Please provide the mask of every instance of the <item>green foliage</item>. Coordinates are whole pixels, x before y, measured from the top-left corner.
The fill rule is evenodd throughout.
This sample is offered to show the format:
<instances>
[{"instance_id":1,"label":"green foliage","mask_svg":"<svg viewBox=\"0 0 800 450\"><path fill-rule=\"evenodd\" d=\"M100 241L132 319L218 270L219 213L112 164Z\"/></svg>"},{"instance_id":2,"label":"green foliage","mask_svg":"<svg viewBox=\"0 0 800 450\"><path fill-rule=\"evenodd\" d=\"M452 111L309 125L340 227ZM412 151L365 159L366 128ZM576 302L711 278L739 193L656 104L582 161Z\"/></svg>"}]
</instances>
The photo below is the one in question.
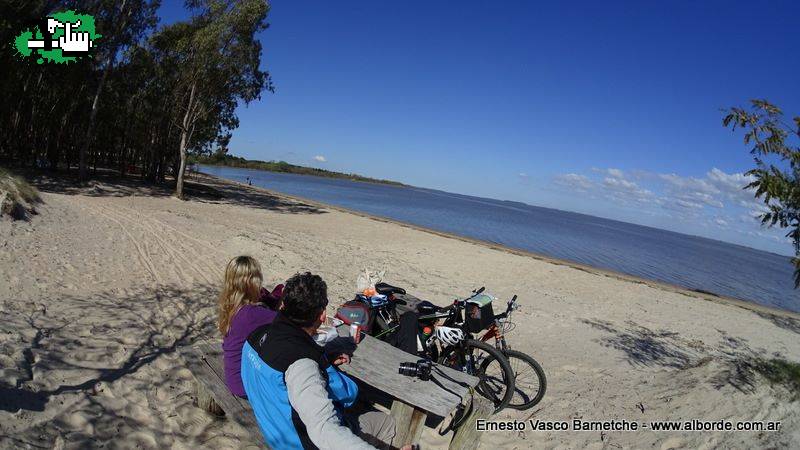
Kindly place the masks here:
<instances>
[{"instance_id":1,"label":"green foliage","mask_svg":"<svg viewBox=\"0 0 800 450\"><path fill-rule=\"evenodd\" d=\"M729 109L723 120L723 125L734 130L740 128L744 130L744 144L750 147L756 167L746 173L754 179L746 188L755 188L755 196L763 201L769 210L760 216L763 225L788 229L787 237L791 238L796 256L792 260L795 267L795 289L800 285L800 148L796 144L796 140L800 135L800 117L795 117L792 123L785 122L782 110L767 101L757 99L751 101L751 109L734 107ZM791 144L793 138L796 145Z\"/></svg>"},{"instance_id":2,"label":"green foliage","mask_svg":"<svg viewBox=\"0 0 800 450\"><path fill-rule=\"evenodd\" d=\"M348 174L316 168L294 165L284 161L270 161L248 160L244 158L231 155L221 151L217 151L207 156L202 155L189 157L190 163L195 164L213 165L262 170L273 172L299 174L330 178L347 179L356 181L403 186L403 184L395 181L371 178L352 173Z\"/></svg>"},{"instance_id":3,"label":"green foliage","mask_svg":"<svg viewBox=\"0 0 800 450\"><path fill-rule=\"evenodd\" d=\"M264 90L274 90L269 74L261 69L261 46L257 35L267 27L266 18L269 9L266 0L195 0L187 2L191 14L189 19L158 28L157 13L161 0L89 0L81 2L32 0L28 2L10 2L8 11L0 18L0 42L13 43L14 37L53 12L71 9L94 16L98 33L102 35L91 59L57 67L36 64L34 58L21 58L12 45L0 46L0 87L0 159L18 165L53 168L74 168L84 159L92 167L116 168L123 174L135 174L153 182L164 182L169 174L180 174L182 155L194 153L208 153L210 148L227 145L239 121L234 111L239 104L257 100Z\"/></svg>"},{"instance_id":4,"label":"green foliage","mask_svg":"<svg viewBox=\"0 0 800 450\"><path fill-rule=\"evenodd\" d=\"M786 360L774 358L769 360L759 360L755 366L756 371L758 372L773 384L785 387L792 394L792 400L796 400L800 399L800 364Z\"/></svg>"},{"instance_id":5,"label":"green foliage","mask_svg":"<svg viewBox=\"0 0 800 450\"><path fill-rule=\"evenodd\" d=\"M223 144L230 139L229 130L239 126L235 111L238 105L259 99L263 89L274 90L269 73L260 69L261 46L255 35L267 28L266 18L269 7L265 0L192 0L187 3L194 15L190 21L173 24L162 29L151 41L156 58L173 70L168 75L173 77L172 96L177 112L175 123L180 134L179 151L181 162L177 176L177 195L182 198L182 184L187 154L191 148L201 150L215 143Z\"/></svg>"},{"instance_id":6,"label":"green foliage","mask_svg":"<svg viewBox=\"0 0 800 450\"><path fill-rule=\"evenodd\" d=\"M38 190L20 177L13 174L0 166L0 190L8 192L12 192L22 200L28 203L39 203L41 200Z\"/></svg>"},{"instance_id":7,"label":"green foliage","mask_svg":"<svg viewBox=\"0 0 800 450\"><path fill-rule=\"evenodd\" d=\"M37 213L34 205L41 203L41 199L36 188L32 186L23 179L0 167L0 216L4 215L8 215L15 219L20 219L25 220L32 214Z\"/></svg>"}]
</instances>

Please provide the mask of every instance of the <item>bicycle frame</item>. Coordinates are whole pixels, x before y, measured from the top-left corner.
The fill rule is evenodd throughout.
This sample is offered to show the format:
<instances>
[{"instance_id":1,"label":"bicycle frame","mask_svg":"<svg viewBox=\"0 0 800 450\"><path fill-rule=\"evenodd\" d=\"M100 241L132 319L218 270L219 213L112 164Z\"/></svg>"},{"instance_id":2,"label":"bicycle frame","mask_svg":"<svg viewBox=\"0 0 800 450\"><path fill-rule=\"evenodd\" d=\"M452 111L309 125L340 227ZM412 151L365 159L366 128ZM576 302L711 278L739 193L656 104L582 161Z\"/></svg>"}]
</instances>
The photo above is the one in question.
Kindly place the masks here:
<instances>
[{"instance_id":1,"label":"bicycle frame","mask_svg":"<svg viewBox=\"0 0 800 450\"><path fill-rule=\"evenodd\" d=\"M444 311L418 317L418 321L423 321L434 320L433 328L438 327L438 321L444 319L443 326L456 327L460 329L464 332L466 339L474 339L475 336L466 329L463 318L463 311L465 303L470 299L478 295L484 291L483 286L479 289L473 291L473 295L467 298L455 300L453 304ZM377 308L372 308L374 312L383 318L387 325L393 324L396 320L386 320L383 314L388 314L393 319L387 310L388 306ZM376 335L378 337L394 331L397 326L391 327ZM437 347L442 347L441 349L437 348L436 353L445 348L440 342ZM423 347L429 347L428 342L424 342ZM427 348L426 351L431 354L433 349ZM496 325L492 325L492 329L498 330ZM458 345L463 347L463 342ZM458 353L464 354L463 351Z\"/></svg>"},{"instance_id":2,"label":"bicycle frame","mask_svg":"<svg viewBox=\"0 0 800 450\"><path fill-rule=\"evenodd\" d=\"M497 315L494 322L480 338L481 341L486 342L493 338L495 339L495 347L502 352L506 352L509 348L505 336L503 329L503 324L502 320L509 318L511 313L518 307L514 305L518 296L514 295L512 299L508 302L508 306L505 313Z\"/></svg>"}]
</instances>

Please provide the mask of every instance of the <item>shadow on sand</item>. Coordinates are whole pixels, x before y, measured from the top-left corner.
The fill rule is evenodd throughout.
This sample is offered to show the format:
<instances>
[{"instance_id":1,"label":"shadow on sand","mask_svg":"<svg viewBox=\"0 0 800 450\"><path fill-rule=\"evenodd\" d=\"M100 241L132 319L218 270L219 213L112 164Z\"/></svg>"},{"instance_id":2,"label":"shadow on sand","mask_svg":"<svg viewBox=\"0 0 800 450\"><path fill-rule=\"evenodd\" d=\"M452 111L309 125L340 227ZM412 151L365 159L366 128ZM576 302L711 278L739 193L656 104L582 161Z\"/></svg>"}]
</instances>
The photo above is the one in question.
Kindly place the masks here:
<instances>
[{"instance_id":1,"label":"shadow on sand","mask_svg":"<svg viewBox=\"0 0 800 450\"><path fill-rule=\"evenodd\" d=\"M784 329L795 333L800 334L800 320L786 316L783 316L766 312L756 312L756 314L765 319L768 320L777 326Z\"/></svg>"},{"instance_id":2,"label":"shadow on sand","mask_svg":"<svg viewBox=\"0 0 800 450\"><path fill-rule=\"evenodd\" d=\"M29 330L35 331L34 337L21 352L24 358L20 366L24 375L17 380L14 387L0 386L0 410L7 411L29 410L42 411L50 398L59 394L91 390L100 382L110 383L136 372L144 365L165 354L172 353L180 346L192 344L201 335L213 335L215 323L213 313L201 318L196 309L186 309L174 314L164 314L164 302L170 302L173 306L203 298L213 299L217 292L209 286L199 286L193 289L185 290L169 287L160 287L157 292L144 292L122 298L116 294L98 295L85 299L65 297L59 300L79 317L81 310L90 310L98 317L115 317L121 320L120 325L135 328L139 334L136 344L130 345L130 330L113 330L111 326L101 325L91 326L91 343L84 347L80 339L75 339L69 331L75 331L76 323L67 319L71 315L59 310L62 319L46 320L47 310L40 310L29 314L24 321ZM96 371L98 375L73 384L64 384L48 389L33 391L25 388L34 378L34 364L44 356L47 366L58 370L85 369ZM103 347L108 350L108 357L116 350L124 348L127 355L119 364L102 367L92 364L85 366L75 360L76 355L95 352Z\"/></svg>"},{"instance_id":3,"label":"shadow on sand","mask_svg":"<svg viewBox=\"0 0 800 450\"><path fill-rule=\"evenodd\" d=\"M733 337L720 330L720 340L714 348L700 341L687 341L677 333L664 330L655 331L630 321L625 322L625 327L619 327L609 322L597 319L579 319L583 323L608 334L597 341L601 345L618 350L624 354L625 360L631 365L637 367L659 367L681 371L696 368L714 363L712 373L706 381L718 390L728 385L744 393L752 393L756 390L759 374L769 380L776 378L770 371L774 371L775 361L783 361L783 356L779 353L770 353L763 349L752 349L745 339Z\"/></svg>"},{"instance_id":4,"label":"shadow on sand","mask_svg":"<svg viewBox=\"0 0 800 450\"><path fill-rule=\"evenodd\" d=\"M0 351L16 361L16 367L5 367L7 373L16 372L15 380L6 376L0 383L0 417L13 418L16 424L9 430L11 420L0 420L0 447L52 447L58 438L81 447L92 447L126 433L142 432L166 440L192 440L207 433L201 427L220 427L212 423L197 425L191 434L176 431L162 422L177 415L176 409L191 407L193 399L180 373L183 366L176 349L210 336L216 336L214 300L218 290L206 285L197 285L191 288L163 287L126 293L106 292L84 298L64 296L57 303L30 305L30 312L3 311L8 318L0 327L2 333L17 332L21 338L0 344ZM81 428L68 421L71 414L79 414L89 422ZM142 401L147 414L131 413L131 408L142 409Z\"/></svg>"},{"instance_id":5,"label":"shadow on sand","mask_svg":"<svg viewBox=\"0 0 800 450\"><path fill-rule=\"evenodd\" d=\"M24 173L25 177L42 192L98 197L123 197L132 196L169 197L174 193L174 182L163 184L150 184L131 177L122 178L112 171L100 171L87 183L79 183L75 177L64 173L36 172ZM185 194L188 201L228 204L263 209L280 213L301 214L322 214L328 212L321 208L299 201L271 194L255 188L237 185L201 174L193 174L185 181Z\"/></svg>"}]
</instances>

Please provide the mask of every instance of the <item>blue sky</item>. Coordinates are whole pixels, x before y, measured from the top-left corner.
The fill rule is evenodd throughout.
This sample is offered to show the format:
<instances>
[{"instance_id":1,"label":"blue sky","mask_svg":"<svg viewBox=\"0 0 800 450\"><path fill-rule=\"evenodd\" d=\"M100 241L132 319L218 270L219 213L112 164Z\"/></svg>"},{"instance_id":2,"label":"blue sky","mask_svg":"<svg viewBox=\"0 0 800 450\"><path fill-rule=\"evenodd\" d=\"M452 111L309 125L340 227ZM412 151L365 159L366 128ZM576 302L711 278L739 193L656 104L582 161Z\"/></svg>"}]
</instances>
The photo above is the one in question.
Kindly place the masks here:
<instances>
[{"instance_id":1,"label":"blue sky","mask_svg":"<svg viewBox=\"0 0 800 450\"><path fill-rule=\"evenodd\" d=\"M420 186L580 212L724 240L785 254L792 250L781 232L762 229L752 216L759 206L741 187L752 162L740 136L721 127L722 108L745 104L754 97L766 98L782 107L789 116L800 114L800 91L797 87L800 2L793 1L745 2L548 2L321 2L275 0L269 18L270 28L261 34L264 67L271 72L278 91L238 111L241 122L230 145L232 153L253 159L278 160L401 181ZM160 12L165 23L186 16L179 2L165 1Z\"/></svg>"}]
</instances>

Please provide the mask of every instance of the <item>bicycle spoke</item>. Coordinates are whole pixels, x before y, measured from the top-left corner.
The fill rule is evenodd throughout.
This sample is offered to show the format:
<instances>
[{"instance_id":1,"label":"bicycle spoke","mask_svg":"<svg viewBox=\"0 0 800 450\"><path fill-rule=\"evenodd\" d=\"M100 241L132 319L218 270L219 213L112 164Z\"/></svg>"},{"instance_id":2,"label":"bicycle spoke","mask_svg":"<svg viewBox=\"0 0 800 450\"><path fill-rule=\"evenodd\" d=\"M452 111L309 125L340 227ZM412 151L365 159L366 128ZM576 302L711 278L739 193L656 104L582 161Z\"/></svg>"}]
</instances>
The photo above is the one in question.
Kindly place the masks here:
<instances>
[{"instance_id":1,"label":"bicycle spoke","mask_svg":"<svg viewBox=\"0 0 800 450\"><path fill-rule=\"evenodd\" d=\"M531 358L524 354L519 354L519 352L510 351L506 354L515 376L515 386L512 398L508 406L522 408L526 409L536 404L540 400L545 388L544 379L540 378L540 374L534 366L535 361L531 362L525 358Z\"/></svg>"}]
</instances>

